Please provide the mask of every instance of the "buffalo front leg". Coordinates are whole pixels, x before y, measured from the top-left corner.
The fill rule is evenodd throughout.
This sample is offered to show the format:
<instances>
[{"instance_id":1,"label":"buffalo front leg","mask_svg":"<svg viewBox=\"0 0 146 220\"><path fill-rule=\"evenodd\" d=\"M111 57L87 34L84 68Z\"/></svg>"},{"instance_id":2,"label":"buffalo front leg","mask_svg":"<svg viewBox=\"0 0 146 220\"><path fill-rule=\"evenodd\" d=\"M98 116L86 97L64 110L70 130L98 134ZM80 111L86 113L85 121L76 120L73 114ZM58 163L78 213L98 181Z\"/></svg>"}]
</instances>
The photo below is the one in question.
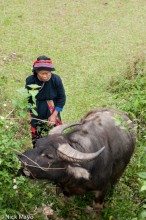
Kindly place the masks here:
<instances>
[{"instance_id":1,"label":"buffalo front leg","mask_svg":"<svg viewBox=\"0 0 146 220\"><path fill-rule=\"evenodd\" d=\"M103 207L104 198L106 193L106 189L101 191L96 191L95 194L94 202L93 207L95 214L95 216L98 218L96 219L100 219L102 213Z\"/></svg>"}]
</instances>

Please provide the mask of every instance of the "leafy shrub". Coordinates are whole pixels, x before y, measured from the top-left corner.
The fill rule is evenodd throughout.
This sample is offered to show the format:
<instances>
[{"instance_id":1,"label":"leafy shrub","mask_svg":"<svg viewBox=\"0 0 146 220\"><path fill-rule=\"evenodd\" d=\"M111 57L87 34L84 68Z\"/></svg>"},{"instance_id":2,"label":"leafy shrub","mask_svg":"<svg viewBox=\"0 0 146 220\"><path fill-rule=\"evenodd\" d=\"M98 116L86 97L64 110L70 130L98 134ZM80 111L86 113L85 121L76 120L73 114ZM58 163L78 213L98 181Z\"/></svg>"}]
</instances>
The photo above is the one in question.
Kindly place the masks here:
<instances>
[{"instance_id":1,"label":"leafy shrub","mask_svg":"<svg viewBox=\"0 0 146 220\"><path fill-rule=\"evenodd\" d=\"M26 177L20 176L17 175L19 169L21 165L17 157L17 153L24 151L24 146L28 144L28 139L24 139L25 135L28 136L27 131L23 130L19 131L22 125L22 119L19 121L13 120L15 119L7 120L1 116L0 123L0 168L1 166L0 173L0 206L0 219L8 219L8 216L10 216L14 219L15 216L26 216L32 216L32 219L36 219L41 220L45 219L45 215L43 212L43 208L44 204L49 207L52 203L52 207L55 202L57 207L57 203L54 193L55 187L45 182L45 181L41 182L34 180L27 179ZM21 138L23 135L23 139Z\"/></svg>"},{"instance_id":2,"label":"leafy shrub","mask_svg":"<svg viewBox=\"0 0 146 220\"><path fill-rule=\"evenodd\" d=\"M19 216L26 218L27 215L32 216L32 220L34 215L36 220L45 219L45 214L43 214L43 208L41 208L44 204L49 206L54 203L55 200L53 191L55 187L50 185L46 186L46 182L38 182L37 180L33 180L33 182L25 177L16 175L21 166L19 161L17 157L17 153L22 152L30 146L30 142L28 141L28 137L30 137L28 125L28 113L27 115L28 98L31 93L34 99L37 92L32 89L29 94L26 89L19 89L18 93L16 98L12 100L14 107L8 114L4 114L0 116L0 167L1 165L0 174L1 178L0 179L0 215L4 219L12 218L16 218ZM36 108L33 104L32 108Z\"/></svg>"},{"instance_id":3,"label":"leafy shrub","mask_svg":"<svg viewBox=\"0 0 146 220\"><path fill-rule=\"evenodd\" d=\"M146 138L146 127L145 123L146 119L146 98L145 100L146 92L146 76L145 71L146 73L146 67L145 60L143 57L139 57L141 58L136 59L133 63L128 66L127 69L123 75L122 73L119 77L115 78L117 79L113 78L109 81L109 85L107 87L108 92L112 93L112 100L117 106L117 108L119 108L129 113L135 120L138 126L138 135L142 134L142 137Z\"/></svg>"}]
</instances>

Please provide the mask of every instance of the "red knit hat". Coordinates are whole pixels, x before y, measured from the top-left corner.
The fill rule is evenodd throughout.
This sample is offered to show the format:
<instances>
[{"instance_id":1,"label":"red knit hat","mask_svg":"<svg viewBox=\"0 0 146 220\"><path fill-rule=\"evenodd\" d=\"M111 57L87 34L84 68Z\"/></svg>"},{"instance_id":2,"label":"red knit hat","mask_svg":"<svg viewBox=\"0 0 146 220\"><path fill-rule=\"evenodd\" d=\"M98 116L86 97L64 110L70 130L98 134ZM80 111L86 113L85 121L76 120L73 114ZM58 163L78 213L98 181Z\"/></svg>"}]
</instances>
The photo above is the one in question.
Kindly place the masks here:
<instances>
[{"instance_id":1,"label":"red knit hat","mask_svg":"<svg viewBox=\"0 0 146 220\"><path fill-rule=\"evenodd\" d=\"M49 58L45 56L40 56L36 59L38 60L35 60L33 64L33 68L32 70L35 75L37 71L42 70L55 71L55 69L52 63L52 60Z\"/></svg>"}]
</instances>

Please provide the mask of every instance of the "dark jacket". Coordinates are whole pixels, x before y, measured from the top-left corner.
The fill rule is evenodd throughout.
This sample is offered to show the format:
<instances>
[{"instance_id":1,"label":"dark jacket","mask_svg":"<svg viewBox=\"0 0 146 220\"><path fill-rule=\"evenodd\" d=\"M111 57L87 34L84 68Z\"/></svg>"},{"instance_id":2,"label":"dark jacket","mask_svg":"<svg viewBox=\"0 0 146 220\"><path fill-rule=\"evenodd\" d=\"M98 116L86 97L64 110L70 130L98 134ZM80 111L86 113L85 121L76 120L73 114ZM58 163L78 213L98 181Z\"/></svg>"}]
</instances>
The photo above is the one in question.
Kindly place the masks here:
<instances>
[{"instance_id":1,"label":"dark jacket","mask_svg":"<svg viewBox=\"0 0 146 220\"><path fill-rule=\"evenodd\" d=\"M65 92L61 78L57 75L56 74L52 74L50 79L48 81L44 82L40 81L35 75L32 75L26 78L26 86L25 86L28 90L32 89L29 87L29 85L34 84L36 84L42 87L36 96L36 110L38 114L38 118L43 119L47 118L50 116L50 112L48 112L48 106L47 101L49 100L53 100L55 107L56 110L58 111L62 111L66 101L66 97ZM29 103L33 104L32 98L30 97L28 101Z\"/></svg>"}]
</instances>

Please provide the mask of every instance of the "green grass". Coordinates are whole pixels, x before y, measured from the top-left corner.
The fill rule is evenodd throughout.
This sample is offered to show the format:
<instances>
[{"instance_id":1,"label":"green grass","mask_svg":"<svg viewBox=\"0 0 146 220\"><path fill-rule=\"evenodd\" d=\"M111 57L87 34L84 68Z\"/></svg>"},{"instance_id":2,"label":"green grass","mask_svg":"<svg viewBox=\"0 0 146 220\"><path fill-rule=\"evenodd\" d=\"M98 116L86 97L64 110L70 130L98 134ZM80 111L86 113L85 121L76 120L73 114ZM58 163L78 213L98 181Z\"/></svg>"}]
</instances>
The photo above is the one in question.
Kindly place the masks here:
<instances>
[{"instance_id":1,"label":"green grass","mask_svg":"<svg viewBox=\"0 0 146 220\"><path fill-rule=\"evenodd\" d=\"M145 0L138 1L134 0L126 1L107 1L108 4L104 4L105 1L69 1L61 1L57 0L43 1L10 1L2 1L0 8L1 36L1 42L0 57L2 68L1 72L8 79L7 88L8 95L11 87L11 93L15 93L15 88L24 85L26 76L30 75L33 61L40 55L45 54L52 58L58 74L62 77L66 89L67 97L67 102L63 116L65 121L77 120L79 116L86 112L94 106L100 106L100 99L97 99L103 91L104 85L112 75L119 75L124 69L126 64L130 62L136 56L144 50L145 32L144 23L145 17ZM79 113L76 114L74 109L78 109ZM12 55L16 52L16 56Z\"/></svg>"},{"instance_id":2,"label":"green grass","mask_svg":"<svg viewBox=\"0 0 146 220\"><path fill-rule=\"evenodd\" d=\"M5 116L13 109L12 100L16 100L18 96L17 89L25 85L25 78L31 74L32 64L37 57L43 54L49 56L53 59L53 63L56 69L56 73L60 75L63 80L67 97L67 102L62 114L63 122L79 121L91 108L105 106L125 110L137 116L139 121L144 125L143 117L145 113L145 83L145 72L140 66L138 72L143 71L143 77L125 81L129 66L131 75L134 71L134 62L140 58L145 56L145 34L146 5L144 0L93 0L89 1L85 0L46 0L38 1L16 0L12 1L8 0L2 0L0 4L1 45L0 52L0 91L1 95L0 110L0 116ZM111 218L120 220L131 219L137 216L142 209L141 204L144 200L144 195L139 193L139 183L137 179L137 173L145 168L146 159L143 155L144 137L144 126L141 130L140 138L136 152L132 161L116 190L112 199L107 196L103 217L104 220ZM76 215L75 219L92 219L92 216L86 216L83 210L84 206L89 202L91 204L90 195L84 197L72 199L72 203L64 207L60 198L50 196L42 201L47 202L53 202L54 210L64 217L68 215ZM17 131L12 142L19 140L18 144L23 148L29 148L30 142L29 129L25 122L20 120ZM39 189L35 193L30 181L30 186L34 196L39 194ZM27 199L23 198L22 202L25 204ZM135 100L142 100L137 104ZM29 204L32 205L30 197ZM40 200L37 205L41 205ZM142 117L139 117L141 111ZM36 204L35 198L33 203ZM22 210L24 206L20 206Z\"/></svg>"}]
</instances>

